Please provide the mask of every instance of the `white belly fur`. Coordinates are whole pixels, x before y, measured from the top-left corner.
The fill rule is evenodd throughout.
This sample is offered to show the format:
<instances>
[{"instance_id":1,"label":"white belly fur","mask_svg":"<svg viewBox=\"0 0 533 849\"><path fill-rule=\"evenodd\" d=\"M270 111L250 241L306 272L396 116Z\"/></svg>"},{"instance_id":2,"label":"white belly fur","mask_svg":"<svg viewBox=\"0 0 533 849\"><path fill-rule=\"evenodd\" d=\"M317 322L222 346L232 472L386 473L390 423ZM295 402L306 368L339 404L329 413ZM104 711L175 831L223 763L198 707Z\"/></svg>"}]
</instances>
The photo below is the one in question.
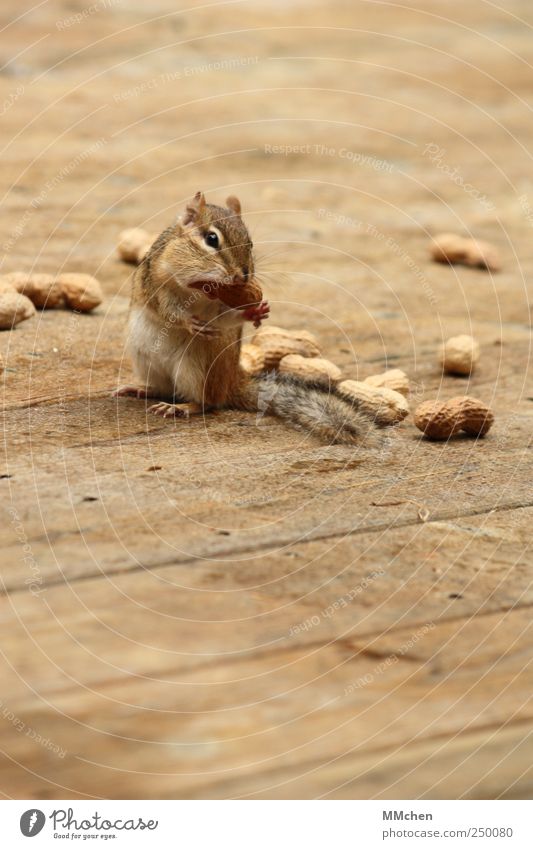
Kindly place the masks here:
<instances>
[{"instance_id":1,"label":"white belly fur","mask_svg":"<svg viewBox=\"0 0 533 849\"><path fill-rule=\"evenodd\" d=\"M194 341L189 332L158 320L147 309L134 307L130 315L128 347L131 355L136 376L141 383L151 387L162 397L178 397L186 401L201 403L203 398L206 367L201 345Z\"/></svg>"}]
</instances>

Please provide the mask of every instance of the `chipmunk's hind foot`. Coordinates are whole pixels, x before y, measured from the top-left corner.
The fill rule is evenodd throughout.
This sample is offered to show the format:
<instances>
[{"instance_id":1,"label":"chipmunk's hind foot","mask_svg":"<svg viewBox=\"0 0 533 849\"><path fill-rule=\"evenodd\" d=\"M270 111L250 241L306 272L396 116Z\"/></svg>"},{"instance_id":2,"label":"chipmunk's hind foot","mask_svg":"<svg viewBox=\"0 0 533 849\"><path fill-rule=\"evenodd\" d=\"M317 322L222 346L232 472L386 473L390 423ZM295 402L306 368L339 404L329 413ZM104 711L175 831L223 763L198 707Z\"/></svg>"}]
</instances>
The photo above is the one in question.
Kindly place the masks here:
<instances>
[{"instance_id":1,"label":"chipmunk's hind foot","mask_svg":"<svg viewBox=\"0 0 533 849\"><path fill-rule=\"evenodd\" d=\"M205 410L201 405L194 403L182 403L174 404L162 402L147 408L150 413L166 418L187 419L193 416L202 414Z\"/></svg>"}]
</instances>

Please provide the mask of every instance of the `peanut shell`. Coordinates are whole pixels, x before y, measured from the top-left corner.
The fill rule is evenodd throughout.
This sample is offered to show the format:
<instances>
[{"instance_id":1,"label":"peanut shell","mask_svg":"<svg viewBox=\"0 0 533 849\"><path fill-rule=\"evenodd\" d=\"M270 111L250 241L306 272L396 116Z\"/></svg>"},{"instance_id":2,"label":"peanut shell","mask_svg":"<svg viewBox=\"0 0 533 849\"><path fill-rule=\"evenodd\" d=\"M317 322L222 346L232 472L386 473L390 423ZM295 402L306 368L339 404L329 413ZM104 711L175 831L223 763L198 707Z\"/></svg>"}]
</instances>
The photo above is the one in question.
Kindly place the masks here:
<instances>
[{"instance_id":1,"label":"peanut shell","mask_svg":"<svg viewBox=\"0 0 533 849\"><path fill-rule=\"evenodd\" d=\"M453 264L458 263L465 263L468 256L468 245L467 240L457 234L447 233L443 233L434 237L430 247L430 251L432 259L437 262Z\"/></svg>"},{"instance_id":2,"label":"peanut shell","mask_svg":"<svg viewBox=\"0 0 533 849\"><path fill-rule=\"evenodd\" d=\"M352 401L358 407L374 417L377 424L382 425L390 425L401 421L409 414L409 406L404 396L396 391L383 387L374 387L365 382L346 380L338 384L337 389L345 398Z\"/></svg>"},{"instance_id":3,"label":"peanut shell","mask_svg":"<svg viewBox=\"0 0 533 849\"><path fill-rule=\"evenodd\" d=\"M14 290L0 293L0 329L10 329L19 323L29 318L35 314L35 308L30 299Z\"/></svg>"},{"instance_id":4,"label":"peanut shell","mask_svg":"<svg viewBox=\"0 0 533 849\"><path fill-rule=\"evenodd\" d=\"M58 276L65 301L69 308L83 312L89 312L101 303L103 299L100 283L91 275L79 273L65 273Z\"/></svg>"},{"instance_id":5,"label":"peanut shell","mask_svg":"<svg viewBox=\"0 0 533 849\"><path fill-rule=\"evenodd\" d=\"M295 354L304 357L314 356L318 351L314 348L303 342L287 337L264 337L261 341L260 347L263 352L265 359L265 368L270 369L277 368L281 360L286 356Z\"/></svg>"},{"instance_id":6,"label":"peanut shell","mask_svg":"<svg viewBox=\"0 0 533 849\"><path fill-rule=\"evenodd\" d=\"M265 365L267 369L277 368L281 360L288 355L299 355L303 357L319 357L320 349L313 335L305 331L289 331L273 326L266 328L261 328L252 339L252 344L261 348L265 356Z\"/></svg>"},{"instance_id":7,"label":"peanut shell","mask_svg":"<svg viewBox=\"0 0 533 849\"><path fill-rule=\"evenodd\" d=\"M450 233L444 233L434 237L430 249L431 255L434 261L452 264L458 263L473 267L477 267L497 272L501 267L501 262L497 249L487 242L470 238L466 238Z\"/></svg>"},{"instance_id":8,"label":"peanut shell","mask_svg":"<svg viewBox=\"0 0 533 849\"><path fill-rule=\"evenodd\" d=\"M447 405L453 411L458 410L458 414L462 421L461 430L472 436L482 437L487 434L494 422L494 415L488 406L478 399L467 396L461 396L450 399Z\"/></svg>"},{"instance_id":9,"label":"peanut shell","mask_svg":"<svg viewBox=\"0 0 533 849\"><path fill-rule=\"evenodd\" d=\"M279 364L279 372L285 374L292 374L304 379L313 380L329 380L336 383L341 377L341 370L333 363L328 360L317 357L313 357L307 358L297 354L292 354L282 358Z\"/></svg>"},{"instance_id":10,"label":"peanut shell","mask_svg":"<svg viewBox=\"0 0 533 849\"><path fill-rule=\"evenodd\" d=\"M14 285L7 275L2 275L0 278L0 293L17 291Z\"/></svg>"},{"instance_id":11,"label":"peanut shell","mask_svg":"<svg viewBox=\"0 0 533 849\"><path fill-rule=\"evenodd\" d=\"M460 409L449 409L448 404L444 402L434 401L425 401L416 410L414 416L414 422L417 428L423 432L429 439L438 440L446 440L461 429L462 425L462 415Z\"/></svg>"},{"instance_id":12,"label":"peanut shell","mask_svg":"<svg viewBox=\"0 0 533 849\"><path fill-rule=\"evenodd\" d=\"M445 372L450 374L465 375L471 374L474 370L479 359L479 344L473 337L464 334L448 339L444 344L441 350L440 358L442 366Z\"/></svg>"},{"instance_id":13,"label":"peanut shell","mask_svg":"<svg viewBox=\"0 0 533 849\"><path fill-rule=\"evenodd\" d=\"M159 234L148 234L146 240L139 245L137 251L137 264L140 264L148 254L153 244L157 239Z\"/></svg>"},{"instance_id":14,"label":"peanut shell","mask_svg":"<svg viewBox=\"0 0 533 849\"><path fill-rule=\"evenodd\" d=\"M150 233L142 228L131 228L120 232L119 241L117 247L117 252L119 256L123 261L135 264L139 264L149 251L151 246L157 237L155 234Z\"/></svg>"},{"instance_id":15,"label":"peanut shell","mask_svg":"<svg viewBox=\"0 0 533 849\"><path fill-rule=\"evenodd\" d=\"M240 361L240 365L243 371L249 375L255 375L260 373L265 370L265 357L263 351L257 346L250 344L243 344L241 348Z\"/></svg>"},{"instance_id":16,"label":"peanut shell","mask_svg":"<svg viewBox=\"0 0 533 849\"><path fill-rule=\"evenodd\" d=\"M409 379L404 371L397 369L391 369L381 373L367 377L364 382L374 387L391 389L396 392L398 392L406 397L409 395Z\"/></svg>"},{"instance_id":17,"label":"peanut shell","mask_svg":"<svg viewBox=\"0 0 533 849\"><path fill-rule=\"evenodd\" d=\"M24 295L30 299L35 307L42 309L49 309L63 306L63 294L61 285L59 281L54 275L42 273L12 272L5 276L14 286L19 293Z\"/></svg>"},{"instance_id":18,"label":"peanut shell","mask_svg":"<svg viewBox=\"0 0 533 849\"><path fill-rule=\"evenodd\" d=\"M252 280L243 285L233 284L219 286L215 291L218 299L231 308L256 305L260 303L263 297L261 288L256 281Z\"/></svg>"},{"instance_id":19,"label":"peanut shell","mask_svg":"<svg viewBox=\"0 0 533 849\"><path fill-rule=\"evenodd\" d=\"M308 343L318 350L316 351L320 354L320 345L316 336L309 331L297 329L288 330L275 325L268 324L258 329L254 337L254 339L260 338L264 336L276 335L287 336L300 342ZM259 343L252 340L254 344L259 344Z\"/></svg>"},{"instance_id":20,"label":"peanut shell","mask_svg":"<svg viewBox=\"0 0 533 849\"><path fill-rule=\"evenodd\" d=\"M496 272L500 270L502 265L500 257L496 248L488 242L474 239L470 239L467 251L467 259L466 264L470 266L484 269Z\"/></svg>"}]
</instances>

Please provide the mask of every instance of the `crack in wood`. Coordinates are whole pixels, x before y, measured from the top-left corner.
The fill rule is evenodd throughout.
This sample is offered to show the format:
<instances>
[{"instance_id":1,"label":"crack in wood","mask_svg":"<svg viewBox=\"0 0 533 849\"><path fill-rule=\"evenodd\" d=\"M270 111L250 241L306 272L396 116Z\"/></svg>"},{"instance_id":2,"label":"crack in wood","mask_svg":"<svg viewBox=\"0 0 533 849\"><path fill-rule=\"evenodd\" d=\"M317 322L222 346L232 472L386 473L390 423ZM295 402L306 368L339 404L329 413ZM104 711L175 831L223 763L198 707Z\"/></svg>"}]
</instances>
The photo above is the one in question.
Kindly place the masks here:
<instances>
[{"instance_id":1,"label":"crack in wood","mask_svg":"<svg viewBox=\"0 0 533 849\"><path fill-rule=\"evenodd\" d=\"M337 538L341 540L364 534L372 534L394 529L399 529L421 525L428 527L444 520L459 519L533 507L533 502L518 501L471 511L439 513L423 522L418 518L402 522L381 523L371 526L365 526L347 531L334 531L314 534L310 532L302 535L296 540L290 536L284 537L281 534L278 538L279 545L297 544L304 545L314 542ZM46 581L46 587L52 587L94 580L101 580L109 577L176 566L185 566L196 563L198 559L205 561L217 556L216 551L213 555L203 554L193 557L163 559L157 562L146 562L117 569L112 569L85 575L78 575L67 581L61 578L56 581ZM279 550L269 541L252 546L236 546L229 551L223 550L224 560L218 558L217 562L231 562L232 555L244 555L258 553L275 553ZM0 590L0 597L27 590L23 587L8 586ZM63 536L58 531L53 537L55 542ZM84 531L71 533L72 536L82 536ZM40 537L42 541L51 539L51 537Z\"/></svg>"}]
</instances>

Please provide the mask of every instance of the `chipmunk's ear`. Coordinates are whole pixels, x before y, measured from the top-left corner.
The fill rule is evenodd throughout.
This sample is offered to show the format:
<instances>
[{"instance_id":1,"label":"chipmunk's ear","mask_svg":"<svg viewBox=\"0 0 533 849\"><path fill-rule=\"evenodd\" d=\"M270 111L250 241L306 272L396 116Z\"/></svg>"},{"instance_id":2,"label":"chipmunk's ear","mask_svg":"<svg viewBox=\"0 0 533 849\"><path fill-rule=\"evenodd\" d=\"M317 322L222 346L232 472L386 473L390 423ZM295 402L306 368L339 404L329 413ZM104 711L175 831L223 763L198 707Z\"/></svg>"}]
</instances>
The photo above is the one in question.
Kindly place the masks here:
<instances>
[{"instance_id":1,"label":"chipmunk's ear","mask_svg":"<svg viewBox=\"0 0 533 849\"><path fill-rule=\"evenodd\" d=\"M241 205L239 199L235 196L232 195L226 198L226 204L227 208L231 210L236 215L240 216L241 212Z\"/></svg>"},{"instance_id":2,"label":"chipmunk's ear","mask_svg":"<svg viewBox=\"0 0 533 849\"><path fill-rule=\"evenodd\" d=\"M190 223L198 221L201 217L206 205L204 194L200 191L198 191L192 200L187 204L182 223L186 225Z\"/></svg>"}]
</instances>

